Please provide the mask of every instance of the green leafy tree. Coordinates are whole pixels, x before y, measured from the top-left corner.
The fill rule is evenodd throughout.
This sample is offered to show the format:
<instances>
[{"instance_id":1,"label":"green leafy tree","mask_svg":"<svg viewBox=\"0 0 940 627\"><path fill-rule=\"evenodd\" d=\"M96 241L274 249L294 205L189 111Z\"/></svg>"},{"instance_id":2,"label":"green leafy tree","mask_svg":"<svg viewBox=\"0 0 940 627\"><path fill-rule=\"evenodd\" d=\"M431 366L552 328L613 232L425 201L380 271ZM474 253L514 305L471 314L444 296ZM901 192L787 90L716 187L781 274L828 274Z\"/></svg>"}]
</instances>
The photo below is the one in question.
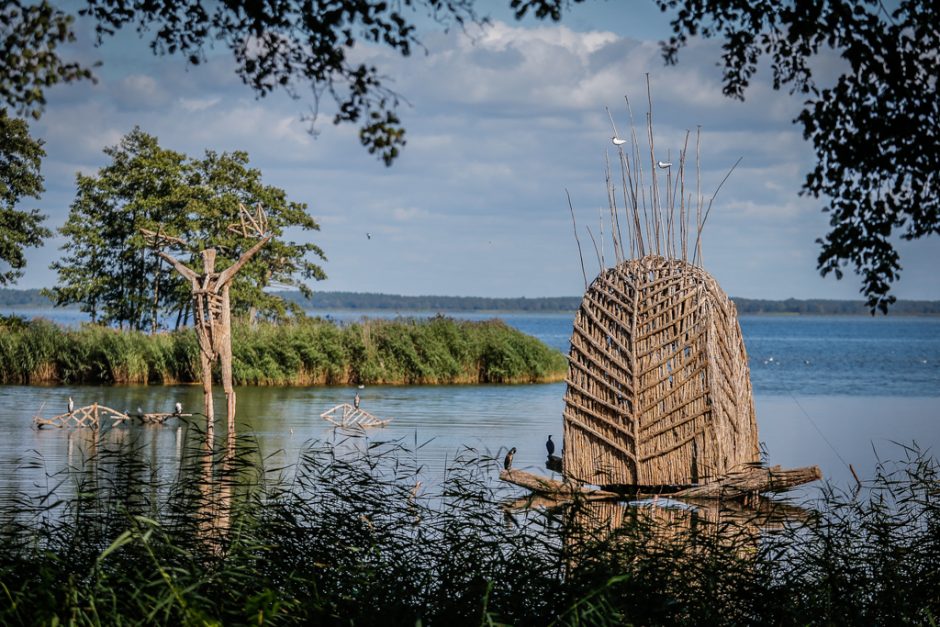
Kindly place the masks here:
<instances>
[{"instance_id":1,"label":"green leafy tree","mask_svg":"<svg viewBox=\"0 0 940 627\"><path fill-rule=\"evenodd\" d=\"M940 71L940 4L930 0L903 0L890 12L880 0L656 0L661 9L674 11L672 38L663 45L667 62L676 63L678 53L691 36L717 37L723 40L724 94L742 100L763 56L769 61L773 86L807 96L796 121L815 148L817 163L804 182L803 193L828 199L831 231L817 242L822 246L817 265L823 275L832 273L841 279L844 266L851 266L862 278L862 290L873 313L877 307L885 313L896 298L888 292L901 273L900 259L891 238L896 235L909 240L940 233L940 99L937 94ZM819 87L813 77L814 63L820 55L834 51L840 56L843 70L831 86Z\"/></svg>"},{"instance_id":2,"label":"green leafy tree","mask_svg":"<svg viewBox=\"0 0 940 627\"><path fill-rule=\"evenodd\" d=\"M16 208L24 197L38 198L44 191L43 178L40 172L41 159L45 155L41 142L30 137L28 126L23 120L10 118L0 111L0 286L12 283L20 276L26 263L23 248L39 246L44 238L52 234L42 224L45 218L38 210L22 210Z\"/></svg>"},{"instance_id":3,"label":"green leafy tree","mask_svg":"<svg viewBox=\"0 0 940 627\"><path fill-rule=\"evenodd\" d=\"M56 306L77 303L98 322L136 329L157 329L164 318L175 314L177 326L187 319L192 293L175 272L156 255L140 229L162 233L191 243L192 265L199 267L198 251L213 246L221 253L215 268L222 270L255 242L227 228L238 221L239 205L263 204L275 237L239 274L231 289L233 309L277 318L297 309L263 290L273 285L287 285L311 293L303 280L324 278L323 270L305 257L310 254L323 258L322 251L315 244L284 241L285 230L311 231L319 227L306 212L306 205L287 200L284 190L262 184L260 171L250 168L247 153L218 154L210 151L199 161L159 146L158 139L136 128L116 146L104 150L112 161L93 176L77 175L78 191L66 223L59 231L67 238L62 259L51 264L59 275L58 285L48 292Z\"/></svg>"},{"instance_id":4,"label":"green leafy tree","mask_svg":"<svg viewBox=\"0 0 940 627\"><path fill-rule=\"evenodd\" d=\"M67 238L62 258L50 266L59 273L58 285L49 292L56 306L79 303L94 321L139 329L156 327L160 312L171 302L172 294L160 287L172 284L171 270L148 252L141 228L155 229L162 223L175 230L183 229L187 202L185 155L161 148L155 138L135 128L115 146L104 150L112 162L91 176L77 174L77 195L71 206L68 218L60 233Z\"/></svg>"}]
</instances>

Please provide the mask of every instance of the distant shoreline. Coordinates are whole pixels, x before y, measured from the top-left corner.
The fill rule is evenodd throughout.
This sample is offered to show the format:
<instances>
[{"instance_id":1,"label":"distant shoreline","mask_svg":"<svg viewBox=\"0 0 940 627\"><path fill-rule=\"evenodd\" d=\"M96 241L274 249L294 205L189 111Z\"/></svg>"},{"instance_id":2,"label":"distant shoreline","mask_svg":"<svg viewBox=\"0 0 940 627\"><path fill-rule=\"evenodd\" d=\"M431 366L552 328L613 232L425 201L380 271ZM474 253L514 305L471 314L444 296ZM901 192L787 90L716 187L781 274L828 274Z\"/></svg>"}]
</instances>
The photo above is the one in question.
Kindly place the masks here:
<instances>
[{"instance_id":1,"label":"distant shoreline","mask_svg":"<svg viewBox=\"0 0 940 627\"><path fill-rule=\"evenodd\" d=\"M390 311L405 314L412 312L451 312L488 314L511 313L571 313L579 308L581 297L540 297L498 298L467 296L407 296L377 293L339 292L315 292L311 299L304 298L299 291L284 291L279 294L287 300L296 303L305 309L320 311ZM740 315L846 315L855 316L872 315L862 300L794 299L773 300L732 297ZM0 314L25 309L41 310L53 308L51 302L37 289L18 290L5 288L0 290ZM940 301L900 300L888 310L891 316L940 316Z\"/></svg>"}]
</instances>

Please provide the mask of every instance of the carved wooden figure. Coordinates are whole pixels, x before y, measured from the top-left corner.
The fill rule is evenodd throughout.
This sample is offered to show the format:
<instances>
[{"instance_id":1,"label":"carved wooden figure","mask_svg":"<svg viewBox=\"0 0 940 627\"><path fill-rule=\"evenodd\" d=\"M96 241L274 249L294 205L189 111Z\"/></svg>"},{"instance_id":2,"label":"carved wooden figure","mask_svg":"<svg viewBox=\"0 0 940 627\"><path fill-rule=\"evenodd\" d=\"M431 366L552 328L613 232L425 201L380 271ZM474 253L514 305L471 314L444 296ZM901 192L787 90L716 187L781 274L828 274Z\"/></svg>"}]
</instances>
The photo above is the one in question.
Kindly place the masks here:
<instances>
[{"instance_id":1,"label":"carved wooden figure","mask_svg":"<svg viewBox=\"0 0 940 627\"><path fill-rule=\"evenodd\" d=\"M235 275L272 237L269 233L242 255L232 266L221 272L215 272L216 249L202 250L203 274L197 273L167 253L160 251L159 255L173 266L192 286L195 327L200 348L200 353L205 409L210 433L213 427L214 413L212 394L212 366L216 359L220 359L222 384L226 397L226 413L228 429L233 432L236 407L236 399L232 379L231 320L230 301L230 284Z\"/></svg>"},{"instance_id":2,"label":"carved wooden figure","mask_svg":"<svg viewBox=\"0 0 940 627\"><path fill-rule=\"evenodd\" d=\"M260 237L259 241L243 254L233 265L221 272L215 272L216 250L212 248L201 251L204 271L200 274L165 252L158 250L157 254L172 265L192 285L194 324L199 344L204 396L204 412L207 417L207 433L210 443L214 430L214 411L212 393L212 367L217 358L221 364L221 377L226 399L226 414L229 433L234 433L236 401L232 378L230 284L237 273L274 235L267 232L267 216L260 204L253 216L242 205L240 209L240 223L228 228L246 237ZM181 240L142 229L144 234L154 240L154 246L158 248L162 242L185 243Z\"/></svg>"}]
</instances>

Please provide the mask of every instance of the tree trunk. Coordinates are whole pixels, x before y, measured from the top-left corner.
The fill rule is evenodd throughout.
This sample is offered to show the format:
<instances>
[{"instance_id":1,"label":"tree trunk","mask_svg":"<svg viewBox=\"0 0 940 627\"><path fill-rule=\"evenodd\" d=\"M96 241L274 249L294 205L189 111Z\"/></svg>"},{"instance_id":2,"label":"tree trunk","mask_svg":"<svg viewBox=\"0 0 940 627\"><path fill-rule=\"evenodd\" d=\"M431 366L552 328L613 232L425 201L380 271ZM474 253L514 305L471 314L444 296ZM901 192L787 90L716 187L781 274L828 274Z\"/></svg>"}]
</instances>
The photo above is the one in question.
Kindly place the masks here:
<instances>
[{"instance_id":1,"label":"tree trunk","mask_svg":"<svg viewBox=\"0 0 940 627\"><path fill-rule=\"evenodd\" d=\"M151 309L151 335L155 335L158 329L158 311L160 287L160 282L162 266L162 259L158 257L155 271L154 286L154 294Z\"/></svg>"}]
</instances>

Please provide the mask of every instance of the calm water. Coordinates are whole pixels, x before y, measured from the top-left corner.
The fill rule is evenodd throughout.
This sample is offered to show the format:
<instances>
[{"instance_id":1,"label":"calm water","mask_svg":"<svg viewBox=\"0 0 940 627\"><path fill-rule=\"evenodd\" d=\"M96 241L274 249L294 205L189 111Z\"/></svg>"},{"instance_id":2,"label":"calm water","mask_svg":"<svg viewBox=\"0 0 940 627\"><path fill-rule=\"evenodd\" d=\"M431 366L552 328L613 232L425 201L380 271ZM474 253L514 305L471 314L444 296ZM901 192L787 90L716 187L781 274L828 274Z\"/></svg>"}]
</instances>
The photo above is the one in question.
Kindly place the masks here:
<instances>
[{"instance_id":1,"label":"calm water","mask_svg":"<svg viewBox=\"0 0 940 627\"><path fill-rule=\"evenodd\" d=\"M851 478L845 462L870 477L878 458L896 458L902 453L896 442L937 450L940 445L940 318L871 318L750 317L741 320L750 360L761 440L767 444L771 462L789 466L819 464L826 476L841 484ZM517 446L515 466L543 471L544 441L549 433L560 439L563 384L513 386L368 387L361 391L363 408L379 416L394 419L388 427L369 432L372 439L400 439L410 446L419 446L417 457L432 482L464 445L497 455L507 447ZM0 492L46 485L43 469L24 467L24 460L41 459L49 472L80 461L97 447L137 444L162 472L171 473L190 430L172 422L160 427L122 427L96 435L87 431L31 429L31 417L40 410L46 417L63 411L70 394L79 406L96 402L119 409L142 407L152 411L170 411L177 398L188 408L201 407L201 392L198 386L168 387L0 386ZM318 416L324 409L353 398L353 388L240 388L238 394L240 431L255 433L263 450L277 463L294 461L306 441L341 437ZM565 351L573 317L559 314L529 315L500 315L510 324ZM362 312L329 315L342 321L360 318ZM459 315L468 318L487 318L491 315ZM221 393L217 394L216 407L223 407Z\"/></svg>"}]
</instances>

